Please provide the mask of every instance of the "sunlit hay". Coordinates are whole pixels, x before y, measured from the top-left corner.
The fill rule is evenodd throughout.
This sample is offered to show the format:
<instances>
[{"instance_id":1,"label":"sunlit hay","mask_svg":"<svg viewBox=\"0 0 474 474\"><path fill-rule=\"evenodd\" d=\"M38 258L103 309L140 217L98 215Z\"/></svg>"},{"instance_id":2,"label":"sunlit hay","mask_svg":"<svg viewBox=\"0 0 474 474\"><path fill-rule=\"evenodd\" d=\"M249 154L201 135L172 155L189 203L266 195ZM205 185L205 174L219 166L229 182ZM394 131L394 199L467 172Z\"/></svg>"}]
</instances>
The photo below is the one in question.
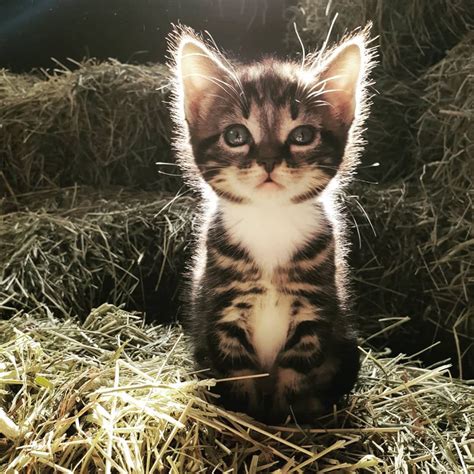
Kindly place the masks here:
<instances>
[{"instance_id":1,"label":"sunlit hay","mask_svg":"<svg viewBox=\"0 0 474 474\"><path fill-rule=\"evenodd\" d=\"M213 404L206 388L220 381L199 380L193 369L188 347L179 327L152 327L144 325L140 317L107 304L97 309L80 325L75 319L57 320L45 308L30 314L19 314L10 320L0 322L0 471L7 472L54 473L121 472L231 472L336 472L365 469L369 472L466 472L474 467L472 453L472 386L450 378L447 366L420 369L415 362L401 357L384 358L361 349L363 361L360 380L345 409L336 410L327 420L319 420L309 429L288 422L282 427L264 426L243 415L226 411Z\"/></svg>"},{"instance_id":2,"label":"sunlit hay","mask_svg":"<svg viewBox=\"0 0 474 474\"><path fill-rule=\"evenodd\" d=\"M110 188L101 192L88 188L73 188L31 193L0 201L0 309L5 313L21 309L30 310L46 304L55 314L86 316L91 308L105 301L112 301L116 304L127 303L130 307L146 310L150 318L171 318L176 312L180 275L189 244L195 204L191 198Z\"/></svg>"},{"instance_id":3,"label":"sunlit hay","mask_svg":"<svg viewBox=\"0 0 474 474\"><path fill-rule=\"evenodd\" d=\"M71 64L72 71L63 66L53 73L39 72L34 74L16 75L0 69L0 161L1 165L0 186L8 192L26 192L53 186L68 186L76 183L88 185L129 185L147 189L173 190L176 186L176 167L156 166L156 162L170 161L169 122L165 101L168 94L168 74L165 66L139 66L122 64L113 60L100 63L91 60L80 64Z\"/></svg>"}]
</instances>

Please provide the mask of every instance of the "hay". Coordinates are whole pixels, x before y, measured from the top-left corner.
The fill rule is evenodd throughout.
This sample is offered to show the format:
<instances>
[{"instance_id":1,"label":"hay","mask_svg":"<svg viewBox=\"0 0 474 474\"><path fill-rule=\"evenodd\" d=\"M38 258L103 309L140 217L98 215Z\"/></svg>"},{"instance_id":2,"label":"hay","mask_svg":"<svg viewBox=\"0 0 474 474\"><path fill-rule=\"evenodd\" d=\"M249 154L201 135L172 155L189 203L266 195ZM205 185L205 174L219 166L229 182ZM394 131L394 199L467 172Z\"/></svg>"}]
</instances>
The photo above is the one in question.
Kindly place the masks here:
<instances>
[{"instance_id":1,"label":"hay","mask_svg":"<svg viewBox=\"0 0 474 474\"><path fill-rule=\"evenodd\" d=\"M69 186L74 184L104 186L113 185L132 186L144 189L174 190L177 184L174 177L159 173L155 162L167 162L171 160L168 111L165 102L168 92L168 74L165 66L143 66L127 65L114 61L99 63L91 60L80 64L70 64L76 69L72 71L63 66L53 73L39 72L34 75L15 75L0 69L0 185L11 193L22 193L55 186Z\"/></svg>"},{"instance_id":2,"label":"hay","mask_svg":"<svg viewBox=\"0 0 474 474\"><path fill-rule=\"evenodd\" d=\"M290 424L280 427L270 427L258 424L246 416L226 411L214 405L206 387L217 383L212 380L199 381L192 373L192 366L186 344L178 327L148 327L140 317L104 304L80 324L75 319L57 320L44 308L34 314L19 314L9 321L0 322L0 470L9 473L24 471L33 473L62 472L196 472L204 470L215 472L287 472L337 472L363 469L369 472L467 472L474 467L472 452L472 387L450 378L446 365L423 370L414 361L401 357L387 358L362 350L363 362L360 381L346 408L333 413L328 421L320 420L319 427L306 429Z\"/></svg>"},{"instance_id":3,"label":"hay","mask_svg":"<svg viewBox=\"0 0 474 474\"><path fill-rule=\"evenodd\" d=\"M467 163L472 161L474 157L474 130L473 126L474 116L474 63L472 55L474 48L474 32L470 32L440 61L424 72L419 81L424 87L422 96L423 104L422 112L417 124L417 153L416 158L422 163L443 159L451 155L461 155L461 159ZM470 183L469 170L463 168L457 172L444 166L448 173L442 170L435 176L436 182L449 192L472 189L466 185ZM468 176L459 176L467 171Z\"/></svg>"},{"instance_id":4,"label":"hay","mask_svg":"<svg viewBox=\"0 0 474 474\"><path fill-rule=\"evenodd\" d=\"M474 158L474 100L472 51L474 47L474 13L469 2L384 2L373 0L344 1L336 0L322 4L308 0L302 0L288 11L290 22L295 21L304 44L311 47L321 47L337 12L329 42L339 38L346 32L372 21L374 36L378 34L379 66L374 69L374 102L367 125L367 144L357 178L346 199L354 225L352 261L357 299L357 309L363 330L369 334L384 328L377 320L391 318L409 318L408 322L384 333L373 341L400 351L415 352L439 340L439 345L423 355L424 360L430 362L450 357L460 375L471 377L474 373L474 308L468 297L473 291L473 271L474 243L472 231L472 162ZM288 36L289 47L294 51L301 47L291 25Z\"/></svg>"},{"instance_id":5,"label":"hay","mask_svg":"<svg viewBox=\"0 0 474 474\"><path fill-rule=\"evenodd\" d=\"M78 315L85 318L91 308L108 300L118 304L126 303L130 307L146 310L149 316L163 320L172 317L176 311L179 278L189 241L194 203L191 198L110 188L99 192L87 187L71 187L73 188L31 193L0 201L0 309L5 314L19 309L32 310L45 304L58 315Z\"/></svg>"},{"instance_id":6,"label":"hay","mask_svg":"<svg viewBox=\"0 0 474 474\"><path fill-rule=\"evenodd\" d=\"M305 46L318 49L324 43L332 26L332 34L329 40L339 39L346 33L365 25L370 21L373 25L373 37L377 36L380 47L380 61L384 75L388 75L401 79L417 76L428 67L434 64L444 57L446 51L455 46L474 26L474 14L470 0L447 1L443 0L421 1L402 0L395 2L388 2L381 0L330 0L323 2L312 0L298 0L297 5L289 7L287 11L288 25L288 34L286 40L288 47L298 51L299 42L294 33L293 23L295 23Z\"/></svg>"},{"instance_id":7,"label":"hay","mask_svg":"<svg viewBox=\"0 0 474 474\"><path fill-rule=\"evenodd\" d=\"M474 159L474 97L472 51L474 47L474 33L466 36L443 60L426 71L418 81L425 86L421 98L424 104L418 120L417 145L409 157L413 162L404 179L384 186L371 186L366 183L356 183L352 191L371 220L371 226L355 202L350 206L355 219L360 225L355 237L353 264L357 269L359 312L365 315L373 313L411 316L412 324L406 325L397 337L390 337L402 351L418 350L437 339L443 342L433 357L452 357L462 375L474 374L474 307L468 296L474 293L472 211L473 205L471 192L473 188L472 163ZM402 344L397 340L412 341Z\"/></svg>"},{"instance_id":8,"label":"hay","mask_svg":"<svg viewBox=\"0 0 474 474\"><path fill-rule=\"evenodd\" d=\"M360 194L346 198L351 202L350 208L358 227L354 231L352 262L354 273L357 314L360 318L360 326L365 333L377 331L377 318L391 316L408 316L410 321L378 340L380 345L389 345L393 350L411 353L429 345L438 340L441 344L423 356L426 362L450 357L456 368L456 373L470 377L474 372L474 309L469 295L473 293L473 244L471 211L473 202L467 193L460 196L449 195L441 187L436 194L425 192L421 195L416 187L401 183L385 189L358 189ZM427 169L431 175L447 166L447 162L440 162ZM370 214L370 223L366 218L359 205ZM451 166L455 167L459 162L451 156Z\"/></svg>"}]
</instances>

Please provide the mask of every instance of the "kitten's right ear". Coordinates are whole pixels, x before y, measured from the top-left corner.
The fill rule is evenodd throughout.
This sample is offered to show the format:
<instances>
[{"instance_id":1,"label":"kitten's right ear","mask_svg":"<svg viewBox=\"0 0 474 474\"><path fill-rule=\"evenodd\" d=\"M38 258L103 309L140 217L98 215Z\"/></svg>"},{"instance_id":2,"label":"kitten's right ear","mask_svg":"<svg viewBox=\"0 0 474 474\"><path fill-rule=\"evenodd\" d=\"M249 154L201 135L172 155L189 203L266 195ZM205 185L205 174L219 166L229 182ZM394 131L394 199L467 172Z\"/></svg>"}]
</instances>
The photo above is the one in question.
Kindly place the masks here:
<instances>
[{"instance_id":1,"label":"kitten's right ear","mask_svg":"<svg viewBox=\"0 0 474 474\"><path fill-rule=\"evenodd\" d=\"M232 72L221 60L218 55L210 49L202 42L192 36L184 35L179 42L176 54L176 67L185 117L191 126L200 119L204 119L216 95L224 95L232 90Z\"/></svg>"}]
</instances>

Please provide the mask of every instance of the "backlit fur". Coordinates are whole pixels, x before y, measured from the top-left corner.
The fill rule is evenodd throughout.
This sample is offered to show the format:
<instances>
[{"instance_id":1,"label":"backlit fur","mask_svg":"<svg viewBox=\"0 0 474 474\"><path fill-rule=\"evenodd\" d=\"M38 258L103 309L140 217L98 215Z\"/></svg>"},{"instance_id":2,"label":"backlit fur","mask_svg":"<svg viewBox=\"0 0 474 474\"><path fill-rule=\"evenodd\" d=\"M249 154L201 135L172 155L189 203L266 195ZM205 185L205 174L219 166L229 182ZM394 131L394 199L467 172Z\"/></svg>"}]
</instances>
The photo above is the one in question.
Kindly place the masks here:
<instances>
[{"instance_id":1,"label":"backlit fur","mask_svg":"<svg viewBox=\"0 0 474 474\"><path fill-rule=\"evenodd\" d=\"M346 250L338 193L349 179L357 163L362 142L360 136L367 109L367 79L372 63L372 51L366 47L367 29L346 38L333 49L310 55L301 64L269 58L250 65L231 64L215 47L186 28L180 28L172 35L171 48L175 80L173 115L176 125L175 143L181 166L190 184L203 192L202 220L192 272L189 325L197 363L219 379L267 373L267 377L218 384L223 403L231 408L245 411L268 421L280 420L292 411L298 419L307 419L328 408L353 387L359 367L356 338L347 293L345 256ZM233 124L245 125L252 136L250 143L234 148L225 143L223 132ZM290 132L300 125L311 125L317 131L314 141L306 145L295 145L288 140ZM269 158L276 165L269 174L259 160Z\"/></svg>"}]
</instances>

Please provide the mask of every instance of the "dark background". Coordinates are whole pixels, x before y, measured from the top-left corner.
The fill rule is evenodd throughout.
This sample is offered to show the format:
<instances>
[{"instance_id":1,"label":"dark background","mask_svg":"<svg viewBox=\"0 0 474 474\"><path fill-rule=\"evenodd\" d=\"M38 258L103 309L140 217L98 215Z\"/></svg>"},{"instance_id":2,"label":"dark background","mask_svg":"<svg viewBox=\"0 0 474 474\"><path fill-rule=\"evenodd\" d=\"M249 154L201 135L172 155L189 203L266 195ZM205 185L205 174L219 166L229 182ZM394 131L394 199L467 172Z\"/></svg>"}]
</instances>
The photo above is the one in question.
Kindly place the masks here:
<instances>
[{"instance_id":1,"label":"dark background","mask_svg":"<svg viewBox=\"0 0 474 474\"><path fill-rule=\"evenodd\" d=\"M285 5L295 2L285 0L0 0L0 66L16 72L25 72L37 67L48 68L55 67L52 57L63 63L69 58L77 60L87 57L95 57L100 59L115 58L123 62L141 63L163 61L166 53L166 37L173 23L180 22L201 31L209 31L221 48L233 52L243 59L256 58L266 53L282 52L284 48L283 39L287 28L284 16Z\"/></svg>"}]
</instances>

